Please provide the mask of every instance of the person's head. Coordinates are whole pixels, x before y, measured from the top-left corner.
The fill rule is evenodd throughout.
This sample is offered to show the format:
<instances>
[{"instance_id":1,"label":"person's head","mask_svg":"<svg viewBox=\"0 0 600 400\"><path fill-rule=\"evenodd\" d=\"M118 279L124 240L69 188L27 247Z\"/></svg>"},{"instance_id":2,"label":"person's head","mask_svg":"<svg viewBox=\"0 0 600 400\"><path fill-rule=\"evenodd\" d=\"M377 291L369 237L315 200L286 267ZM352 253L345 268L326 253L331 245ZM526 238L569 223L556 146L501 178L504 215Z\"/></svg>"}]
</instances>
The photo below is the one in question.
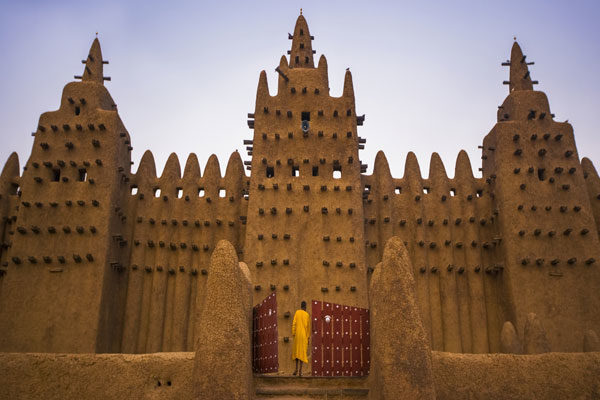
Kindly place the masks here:
<instances>
[{"instance_id":1,"label":"person's head","mask_svg":"<svg viewBox=\"0 0 600 400\"><path fill-rule=\"evenodd\" d=\"M307 306L305 301L302 301L301 304L301 308L302 310L306 310L306 306Z\"/></svg>"}]
</instances>

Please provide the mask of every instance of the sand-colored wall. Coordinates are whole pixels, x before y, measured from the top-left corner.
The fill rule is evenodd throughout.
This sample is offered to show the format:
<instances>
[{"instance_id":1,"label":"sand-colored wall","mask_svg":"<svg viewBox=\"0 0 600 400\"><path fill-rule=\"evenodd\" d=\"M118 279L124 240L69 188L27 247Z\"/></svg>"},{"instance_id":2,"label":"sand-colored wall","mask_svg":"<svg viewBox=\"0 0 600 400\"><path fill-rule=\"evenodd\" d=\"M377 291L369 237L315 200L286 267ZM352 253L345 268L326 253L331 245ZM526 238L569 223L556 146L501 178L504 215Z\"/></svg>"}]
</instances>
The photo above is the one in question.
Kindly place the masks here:
<instances>
[{"instance_id":1,"label":"sand-colored wall","mask_svg":"<svg viewBox=\"0 0 600 400\"><path fill-rule=\"evenodd\" d=\"M579 159L572 127L568 122L556 122L551 113L548 99L543 92L517 88L526 84L522 81L507 97L498 111L498 122L483 141L483 175L490 183L490 189L495 195L494 206L498 211L498 222L502 238L501 249L505 262L502 300L518 333L522 337L526 316L535 312L547 331L551 349L555 351L582 351L584 334L587 329L600 330L600 317L597 312L600 302L597 292L600 274L596 261L600 259L600 246L595 218L598 200L592 196L595 191L594 173L586 172ZM514 43L511 58L511 75L515 65L527 72L520 47ZM527 75L511 76L511 81L518 80Z\"/></svg>"},{"instance_id":2,"label":"sand-colored wall","mask_svg":"<svg viewBox=\"0 0 600 400\"><path fill-rule=\"evenodd\" d=\"M47 399L94 399L117 398L140 399L193 399L192 374L194 363L194 352L173 352L141 355L121 354L52 354L0 353L0 397L14 399L42 398ZM433 351L432 355L434 379L438 399L501 399L598 398L600 394L600 353L553 353L523 356L496 354L456 354Z\"/></svg>"},{"instance_id":3,"label":"sand-colored wall","mask_svg":"<svg viewBox=\"0 0 600 400\"><path fill-rule=\"evenodd\" d=\"M383 245L392 235L402 238L409 252L414 271L419 306L433 349L446 351L483 353L498 348L503 311L498 302L498 287L501 279L502 254L497 250L500 242L496 216L492 207L493 198L486 181L473 177L471 166L466 152L459 153L453 179L448 178L442 161L435 152L432 156L428 178L423 178L415 155L410 152L407 157L404 177L400 179L392 178L384 152L378 152L372 176L363 176L365 220L365 239L368 265L373 266L381 260Z\"/></svg>"},{"instance_id":4,"label":"sand-colored wall","mask_svg":"<svg viewBox=\"0 0 600 400\"><path fill-rule=\"evenodd\" d=\"M487 354L479 355L433 352L432 355L437 399L443 399L591 399L600 398L600 353L551 353L523 356L500 354Z\"/></svg>"},{"instance_id":5,"label":"sand-colored wall","mask_svg":"<svg viewBox=\"0 0 600 400\"><path fill-rule=\"evenodd\" d=\"M282 338L291 337L292 317L302 301L317 300L368 308L366 272L364 252L361 181L361 167L358 153L359 141L352 78L350 72L346 70L342 97L332 97L329 92L327 61L323 55L319 60L318 67L314 68L310 34L305 20L302 16L298 19L294 32L289 65L286 58L282 56L279 68L285 77L279 76L277 94L270 96L265 71L260 74L254 111L251 172L248 209L248 221L243 259L250 269L254 287L254 303L259 303L273 291L277 291L279 346L279 371L291 373L294 369L291 353L291 339L287 344ZM303 112L310 112L310 127L305 134L301 127ZM335 168L341 168L341 177L334 178ZM299 168L299 176L292 176L293 167ZM266 174L272 168L274 176ZM297 55L300 63L294 63Z\"/></svg>"},{"instance_id":6,"label":"sand-colored wall","mask_svg":"<svg viewBox=\"0 0 600 400\"><path fill-rule=\"evenodd\" d=\"M136 174L132 175L127 190L127 207L132 227L128 240L131 244L129 261L127 268L129 275L122 347L121 352L138 353L165 351L181 351L193 349L194 337L194 320L203 304L206 280L209 273L210 257L218 241L224 239L232 243L239 255L243 255L244 220L239 217L246 214L247 201L243 195L247 184L240 157L237 152L230 157L225 176L221 176L218 159L214 155L210 158L202 175L195 154L189 155L182 177L179 162L175 153L169 157L161 177L156 176L153 156L148 150L144 155Z\"/></svg>"},{"instance_id":7,"label":"sand-colored wall","mask_svg":"<svg viewBox=\"0 0 600 400\"><path fill-rule=\"evenodd\" d=\"M35 136L32 153L24 168L23 176L13 181L12 188L1 194L17 200L7 238L10 243L3 261L8 271L3 279L0 300L0 317L4 334L0 337L0 349L7 351L119 352L121 318L125 291L125 278L111 267L123 263L124 253L113 239L123 228L125 220L118 212L119 204L118 191L130 159L129 147L125 143L129 138L110 95L102 83L102 57L97 39L93 44L86 65L86 74L99 73L100 79L87 79L67 84L63 91L59 110L41 114ZM16 183L20 187L18 195L12 194Z\"/></svg>"}]
</instances>

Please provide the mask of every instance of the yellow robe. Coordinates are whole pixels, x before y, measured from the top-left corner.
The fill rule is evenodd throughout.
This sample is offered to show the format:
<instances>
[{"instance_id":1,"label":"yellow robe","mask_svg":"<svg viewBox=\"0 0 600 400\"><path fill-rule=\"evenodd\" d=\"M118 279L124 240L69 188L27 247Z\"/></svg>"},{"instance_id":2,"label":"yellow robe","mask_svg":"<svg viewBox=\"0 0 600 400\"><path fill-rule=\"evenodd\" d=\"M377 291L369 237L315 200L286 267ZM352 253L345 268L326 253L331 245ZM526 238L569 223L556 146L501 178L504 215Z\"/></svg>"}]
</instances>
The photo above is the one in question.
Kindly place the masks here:
<instances>
[{"instance_id":1,"label":"yellow robe","mask_svg":"<svg viewBox=\"0 0 600 400\"><path fill-rule=\"evenodd\" d=\"M293 338L292 357L293 360L298 359L304 363L308 363L307 355L308 339L311 332L311 322L309 314L305 311L300 309L296 311L293 319L292 332Z\"/></svg>"}]
</instances>

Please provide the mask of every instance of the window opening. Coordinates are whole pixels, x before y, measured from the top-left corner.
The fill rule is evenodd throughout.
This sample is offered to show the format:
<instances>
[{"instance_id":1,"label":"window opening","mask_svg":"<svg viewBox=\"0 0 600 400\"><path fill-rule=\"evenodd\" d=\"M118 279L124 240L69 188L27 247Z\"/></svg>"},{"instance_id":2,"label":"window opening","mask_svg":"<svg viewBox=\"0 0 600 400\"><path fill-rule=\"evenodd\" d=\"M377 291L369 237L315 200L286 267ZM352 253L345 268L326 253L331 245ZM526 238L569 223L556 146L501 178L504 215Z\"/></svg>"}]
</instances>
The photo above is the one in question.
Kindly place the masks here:
<instances>
[{"instance_id":1,"label":"window opening","mask_svg":"<svg viewBox=\"0 0 600 400\"><path fill-rule=\"evenodd\" d=\"M545 169L543 168L538 168L538 178L540 181L544 181L545 179Z\"/></svg>"},{"instance_id":2,"label":"window opening","mask_svg":"<svg viewBox=\"0 0 600 400\"><path fill-rule=\"evenodd\" d=\"M303 120L310 121L310 112L304 111L301 114L301 119Z\"/></svg>"},{"instance_id":3,"label":"window opening","mask_svg":"<svg viewBox=\"0 0 600 400\"><path fill-rule=\"evenodd\" d=\"M86 169L79 169L79 173L78 180L82 182L85 182L87 179L87 173Z\"/></svg>"},{"instance_id":4,"label":"window opening","mask_svg":"<svg viewBox=\"0 0 600 400\"><path fill-rule=\"evenodd\" d=\"M177 196L177 198L182 198L183 194L183 189L181 188L176 188Z\"/></svg>"},{"instance_id":5,"label":"window opening","mask_svg":"<svg viewBox=\"0 0 600 400\"><path fill-rule=\"evenodd\" d=\"M61 173L60 169L53 169L53 172L52 181L57 182L61 179L60 178Z\"/></svg>"},{"instance_id":6,"label":"window opening","mask_svg":"<svg viewBox=\"0 0 600 400\"><path fill-rule=\"evenodd\" d=\"M371 186L369 185L365 185L364 189L364 193L368 193L366 194L370 193L371 189Z\"/></svg>"},{"instance_id":7,"label":"window opening","mask_svg":"<svg viewBox=\"0 0 600 400\"><path fill-rule=\"evenodd\" d=\"M395 194L401 194L402 191L401 186L400 188L399 186L395 188Z\"/></svg>"},{"instance_id":8,"label":"window opening","mask_svg":"<svg viewBox=\"0 0 600 400\"><path fill-rule=\"evenodd\" d=\"M300 29L300 34L302 37L303 33L303 29Z\"/></svg>"},{"instance_id":9,"label":"window opening","mask_svg":"<svg viewBox=\"0 0 600 400\"><path fill-rule=\"evenodd\" d=\"M154 195L156 198L160 197L161 193L161 189L159 188L155 188L154 191Z\"/></svg>"},{"instance_id":10,"label":"window opening","mask_svg":"<svg viewBox=\"0 0 600 400\"><path fill-rule=\"evenodd\" d=\"M336 179L340 179L342 176L342 169L340 165L335 165L333 168L333 178Z\"/></svg>"},{"instance_id":11,"label":"window opening","mask_svg":"<svg viewBox=\"0 0 600 400\"><path fill-rule=\"evenodd\" d=\"M75 108L75 115L80 115L80 108L81 107L77 106Z\"/></svg>"},{"instance_id":12,"label":"window opening","mask_svg":"<svg viewBox=\"0 0 600 400\"><path fill-rule=\"evenodd\" d=\"M481 191L483 190L477 190L476 194L478 198L479 197L482 197L483 192Z\"/></svg>"},{"instance_id":13,"label":"window opening","mask_svg":"<svg viewBox=\"0 0 600 400\"><path fill-rule=\"evenodd\" d=\"M292 166L291 171L291 175L294 177L299 177L299 167L297 166Z\"/></svg>"},{"instance_id":14,"label":"window opening","mask_svg":"<svg viewBox=\"0 0 600 400\"><path fill-rule=\"evenodd\" d=\"M423 193L425 194L429 194L430 192L430 188L428 187L423 187Z\"/></svg>"},{"instance_id":15,"label":"window opening","mask_svg":"<svg viewBox=\"0 0 600 400\"><path fill-rule=\"evenodd\" d=\"M317 166L313 166L312 169L312 176L318 176L319 174L319 167Z\"/></svg>"},{"instance_id":16,"label":"window opening","mask_svg":"<svg viewBox=\"0 0 600 400\"><path fill-rule=\"evenodd\" d=\"M274 176L274 167L272 166L267 166L266 169L266 177L269 178L273 178Z\"/></svg>"},{"instance_id":17,"label":"window opening","mask_svg":"<svg viewBox=\"0 0 600 400\"><path fill-rule=\"evenodd\" d=\"M131 186L131 195L136 195L138 192L138 187L134 185L135 186Z\"/></svg>"},{"instance_id":18,"label":"window opening","mask_svg":"<svg viewBox=\"0 0 600 400\"><path fill-rule=\"evenodd\" d=\"M295 56L295 63L298 64L299 62L299 56Z\"/></svg>"},{"instance_id":19,"label":"window opening","mask_svg":"<svg viewBox=\"0 0 600 400\"><path fill-rule=\"evenodd\" d=\"M450 196L452 197L456 196L456 189L452 188L450 190Z\"/></svg>"},{"instance_id":20,"label":"window opening","mask_svg":"<svg viewBox=\"0 0 600 400\"><path fill-rule=\"evenodd\" d=\"M222 188L220 188L219 191L219 197L221 198L225 198L226 196L226 189Z\"/></svg>"},{"instance_id":21,"label":"window opening","mask_svg":"<svg viewBox=\"0 0 600 400\"><path fill-rule=\"evenodd\" d=\"M205 193L203 186L202 188L201 186L198 190L198 197L204 197Z\"/></svg>"}]
</instances>

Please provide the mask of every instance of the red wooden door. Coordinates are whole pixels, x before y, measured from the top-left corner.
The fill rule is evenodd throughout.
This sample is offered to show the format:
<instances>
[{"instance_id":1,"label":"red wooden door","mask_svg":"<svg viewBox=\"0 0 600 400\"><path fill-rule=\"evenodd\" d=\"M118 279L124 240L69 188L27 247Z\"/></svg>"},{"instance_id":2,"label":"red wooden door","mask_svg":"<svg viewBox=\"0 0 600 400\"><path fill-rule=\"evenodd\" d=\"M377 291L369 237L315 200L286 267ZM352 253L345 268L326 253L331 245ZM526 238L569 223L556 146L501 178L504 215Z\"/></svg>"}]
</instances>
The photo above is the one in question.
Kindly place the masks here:
<instances>
[{"instance_id":1,"label":"red wooden door","mask_svg":"<svg viewBox=\"0 0 600 400\"><path fill-rule=\"evenodd\" d=\"M370 337L369 310L350 306L312 300L312 332L311 336L312 350L312 376L365 376L369 374L370 368Z\"/></svg>"},{"instance_id":2,"label":"red wooden door","mask_svg":"<svg viewBox=\"0 0 600 400\"><path fill-rule=\"evenodd\" d=\"M259 304L253 308L253 371L260 373L270 373L278 371L278 342L277 311L276 294L273 292Z\"/></svg>"}]
</instances>

